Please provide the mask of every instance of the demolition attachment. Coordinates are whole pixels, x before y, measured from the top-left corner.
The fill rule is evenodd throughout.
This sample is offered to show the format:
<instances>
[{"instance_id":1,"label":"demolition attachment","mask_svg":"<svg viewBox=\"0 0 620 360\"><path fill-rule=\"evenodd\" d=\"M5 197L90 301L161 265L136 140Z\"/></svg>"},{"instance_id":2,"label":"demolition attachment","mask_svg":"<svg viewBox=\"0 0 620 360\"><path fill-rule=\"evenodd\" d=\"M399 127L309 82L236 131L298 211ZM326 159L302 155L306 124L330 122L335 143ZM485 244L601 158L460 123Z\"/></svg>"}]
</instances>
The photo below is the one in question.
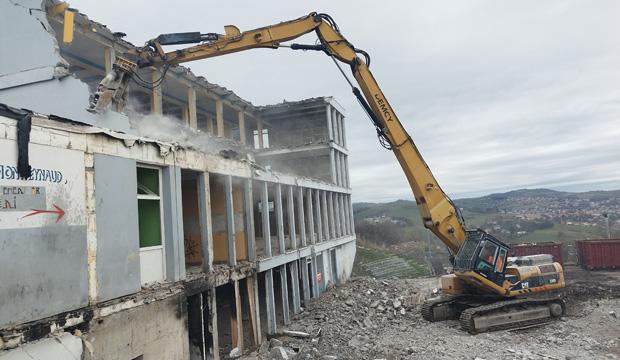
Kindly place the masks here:
<instances>
[{"instance_id":1,"label":"demolition attachment","mask_svg":"<svg viewBox=\"0 0 620 360\"><path fill-rule=\"evenodd\" d=\"M127 99L127 88L132 77L138 65L135 63L121 57L117 57L113 65L112 69L99 84L95 93L90 96L88 111L94 113L102 113L113 103L117 105L117 110L121 110L125 107Z\"/></svg>"}]
</instances>

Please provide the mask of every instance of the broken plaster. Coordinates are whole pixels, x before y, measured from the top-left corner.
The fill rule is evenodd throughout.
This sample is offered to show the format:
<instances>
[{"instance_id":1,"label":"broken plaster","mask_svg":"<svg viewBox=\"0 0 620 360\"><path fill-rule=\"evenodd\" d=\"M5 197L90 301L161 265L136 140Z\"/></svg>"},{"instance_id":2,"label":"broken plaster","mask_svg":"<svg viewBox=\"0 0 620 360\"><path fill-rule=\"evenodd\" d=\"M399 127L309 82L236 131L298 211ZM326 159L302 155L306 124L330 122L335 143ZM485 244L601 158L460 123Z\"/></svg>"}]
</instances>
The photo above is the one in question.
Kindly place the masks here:
<instances>
[{"instance_id":1,"label":"broken plaster","mask_svg":"<svg viewBox=\"0 0 620 360\"><path fill-rule=\"evenodd\" d=\"M0 102L16 108L28 109L40 113L54 115L100 127L125 132L129 132L129 123L127 117L119 113L110 111L103 115L93 114L86 111L90 92L87 84L73 76L69 76L68 62L61 57L54 31L48 22L45 7L46 1L36 0L25 0L18 2L9 0L0 2L0 13L3 19L0 23L0 49L13 56L1 56L0 61Z\"/></svg>"}]
</instances>

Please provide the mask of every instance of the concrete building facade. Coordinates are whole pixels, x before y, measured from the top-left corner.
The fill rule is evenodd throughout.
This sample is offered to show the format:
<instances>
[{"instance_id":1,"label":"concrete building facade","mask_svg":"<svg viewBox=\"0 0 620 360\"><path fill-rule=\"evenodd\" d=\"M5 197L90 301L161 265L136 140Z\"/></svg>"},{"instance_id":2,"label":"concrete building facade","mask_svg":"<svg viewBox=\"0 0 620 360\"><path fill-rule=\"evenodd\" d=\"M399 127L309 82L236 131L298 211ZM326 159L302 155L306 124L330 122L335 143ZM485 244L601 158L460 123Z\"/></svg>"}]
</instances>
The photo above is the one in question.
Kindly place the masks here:
<instances>
[{"instance_id":1,"label":"concrete building facade","mask_svg":"<svg viewBox=\"0 0 620 360\"><path fill-rule=\"evenodd\" d=\"M112 64L114 56L134 46L115 33L60 1L30 1L1 3L2 24L13 33L0 36L0 47L22 55L0 62L0 337L0 359L222 359L235 349L241 352L254 349L270 335L289 325L292 316L332 285L349 279L356 251L343 109L333 98L323 97L258 107L182 67L173 67L164 75L157 69L143 69L139 76L156 80L164 76L160 87L131 85L126 111L95 115L85 111L88 96ZM67 22L74 24L74 30L67 34Z\"/></svg>"}]
</instances>

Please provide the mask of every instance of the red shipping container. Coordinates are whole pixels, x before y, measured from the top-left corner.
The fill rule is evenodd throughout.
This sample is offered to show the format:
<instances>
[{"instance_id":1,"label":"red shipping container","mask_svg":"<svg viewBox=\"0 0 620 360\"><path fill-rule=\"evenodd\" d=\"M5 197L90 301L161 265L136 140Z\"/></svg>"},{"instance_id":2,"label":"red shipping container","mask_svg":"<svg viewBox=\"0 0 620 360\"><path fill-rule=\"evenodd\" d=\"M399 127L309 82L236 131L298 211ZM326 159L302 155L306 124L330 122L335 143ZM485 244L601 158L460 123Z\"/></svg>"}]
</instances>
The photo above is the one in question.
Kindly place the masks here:
<instances>
[{"instance_id":1,"label":"red shipping container","mask_svg":"<svg viewBox=\"0 0 620 360\"><path fill-rule=\"evenodd\" d=\"M509 251L509 256L522 256L544 254L549 254L553 256L553 261L557 262L563 265L563 259L562 254L563 244L554 242L543 242L539 243L534 243L512 244L508 244L511 248Z\"/></svg>"},{"instance_id":2,"label":"red shipping container","mask_svg":"<svg viewBox=\"0 0 620 360\"><path fill-rule=\"evenodd\" d=\"M576 242L577 246L577 253L579 264L584 268L589 270L602 269L613 269L620 268L620 239L603 239L599 240L580 240Z\"/></svg>"}]
</instances>

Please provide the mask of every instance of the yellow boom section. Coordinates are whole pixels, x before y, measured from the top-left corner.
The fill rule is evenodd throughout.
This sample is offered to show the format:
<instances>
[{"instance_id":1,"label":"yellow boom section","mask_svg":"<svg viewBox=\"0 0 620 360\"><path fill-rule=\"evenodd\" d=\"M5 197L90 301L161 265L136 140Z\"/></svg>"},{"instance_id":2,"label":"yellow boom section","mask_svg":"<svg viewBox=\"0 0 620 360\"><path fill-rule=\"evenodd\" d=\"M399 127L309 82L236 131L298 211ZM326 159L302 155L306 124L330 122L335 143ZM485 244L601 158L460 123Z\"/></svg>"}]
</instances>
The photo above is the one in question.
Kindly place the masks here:
<instances>
[{"instance_id":1,"label":"yellow boom section","mask_svg":"<svg viewBox=\"0 0 620 360\"><path fill-rule=\"evenodd\" d=\"M370 71L367 64L358 57L354 48L341 34L338 29L319 14L313 13L298 19L248 31L240 32L235 26L226 26L226 35L220 35L216 40L183 49L164 53L157 41L151 41L151 45L155 48L156 54L146 52L138 54L150 65L162 65L175 64L212 57L255 48L279 48L281 43L294 39L315 30L321 41L327 54L351 66L355 78L374 116L378 121L411 186L425 226L441 239L454 254L458 252L466 237L465 229L457 214L457 210L446 194L442 190L407 132L399 120Z\"/></svg>"}]
</instances>

